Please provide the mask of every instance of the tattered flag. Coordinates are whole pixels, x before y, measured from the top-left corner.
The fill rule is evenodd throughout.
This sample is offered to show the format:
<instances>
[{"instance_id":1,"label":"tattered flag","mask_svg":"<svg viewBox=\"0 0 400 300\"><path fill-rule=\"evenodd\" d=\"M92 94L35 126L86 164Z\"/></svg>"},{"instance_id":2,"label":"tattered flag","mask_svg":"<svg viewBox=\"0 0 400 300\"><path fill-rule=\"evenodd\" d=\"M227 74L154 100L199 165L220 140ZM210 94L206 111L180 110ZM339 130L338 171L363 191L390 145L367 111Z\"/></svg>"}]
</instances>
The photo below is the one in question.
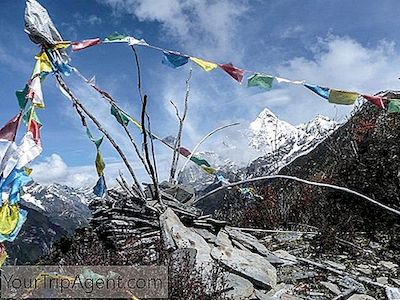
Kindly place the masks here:
<instances>
[{"instance_id":1,"label":"tattered flag","mask_svg":"<svg viewBox=\"0 0 400 300\"><path fill-rule=\"evenodd\" d=\"M245 71L232 65L233 64L230 63L226 64L219 64L220 69L221 68L233 78L240 83L241 83Z\"/></svg>"}]
</instances>

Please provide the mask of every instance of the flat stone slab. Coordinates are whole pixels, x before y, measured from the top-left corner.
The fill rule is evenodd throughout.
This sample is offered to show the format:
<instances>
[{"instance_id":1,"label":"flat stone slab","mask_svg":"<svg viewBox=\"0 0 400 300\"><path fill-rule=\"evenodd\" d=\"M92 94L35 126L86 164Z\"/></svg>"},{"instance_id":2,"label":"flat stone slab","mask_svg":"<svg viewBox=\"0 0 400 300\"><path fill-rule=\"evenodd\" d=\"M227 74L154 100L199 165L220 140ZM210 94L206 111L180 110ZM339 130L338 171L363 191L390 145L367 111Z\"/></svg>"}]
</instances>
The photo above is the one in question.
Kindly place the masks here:
<instances>
[{"instance_id":1,"label":"flat stone slab","mask_svg":"<svg viewBox=\"0 0 400 300\"><path fill-rule=\"evenodd\" d=\"M227 288L228 288L232 287L233 289L223 294L229 299L238 300L246 299L249 299L252 294L253 294L254 290L253 284L248 280L240 276L230 273L228 273L226 278L226 282Z\"/></svg>"},{"instance_id":2,"label":"flat stone slab","mask_svg":"<svg viewBox=\"0 0 400 300\"><path fill-rule=\"evenodd\" d=\"M216 246L212 249L211 254L212 258L213 258L221 263L234 273L243 277L251 281L253 284L262 289L270 289L275 287L277 279L276 269L261 255L247 251L234 248L230 240L228 234L222 230L217 234Z\"/></svg>"},{"instance_id":3,"label":"flat stone slab","mask_svg":"<svg viewBox=\"0 0 400 300\"><path fill-rule=\"evenodd\" d=\"M261 244L257 238L250 234L227 226L225 229L228 234L231 238L236 240L249 249L252 250L265 257L270 263L275 264L283 264L284 262L283 260L274 254L270 251L262 244Z\"/></svg>"}]
</instances>

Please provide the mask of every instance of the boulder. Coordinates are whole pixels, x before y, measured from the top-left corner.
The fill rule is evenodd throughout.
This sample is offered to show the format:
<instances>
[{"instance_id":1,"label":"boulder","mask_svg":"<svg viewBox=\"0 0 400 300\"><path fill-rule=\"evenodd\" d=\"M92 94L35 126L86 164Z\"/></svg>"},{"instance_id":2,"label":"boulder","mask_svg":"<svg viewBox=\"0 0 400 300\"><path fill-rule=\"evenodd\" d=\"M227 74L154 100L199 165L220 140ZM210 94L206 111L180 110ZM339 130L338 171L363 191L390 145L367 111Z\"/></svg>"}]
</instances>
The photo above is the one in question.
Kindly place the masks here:
<instances>
[{"instance_id":1,"label":"boulder","mask_svg":"<svg viewBox=\"0 0 400 300\"><path fill-rule=\"evenodd\" d=\"M282 259L277 256L267 249L264 245L259 242L257 238L252 235L230 227L226 226L225 229L231 238L238 241L239 242L244 246L251 250L256 252L261 255L265 257L270 263L275 264L283 264L284 262Z\"/></svg>"},{"instance_id":2,"label":"boulder","mask_svg":"<svg viewBox=\"0 0 400 300\"><path fill-rule=\"evenodd\" d=\"M254 290L253 284L248 280L244 278L234 274L230 273L228 273L226 277L226 288L233 288L223 294L226 298L234 300L249 299L249 297L253 294Z\"/></svg>"},{"instance_id":3,"label":"boulder","mask_svg":"<svg viewBox=\"0 0 400 300\"><path fill-rule=\"evenodd\" d=\"M216 245L211 252L211 256L216 260L228 268L232 272L249 280L255 285L263 289L270 289L275 287L277 278L276 269L261 255L247 251L234 248L230 240L228 234L222 230L217 235Z\"/></svg>"}]
</instances>

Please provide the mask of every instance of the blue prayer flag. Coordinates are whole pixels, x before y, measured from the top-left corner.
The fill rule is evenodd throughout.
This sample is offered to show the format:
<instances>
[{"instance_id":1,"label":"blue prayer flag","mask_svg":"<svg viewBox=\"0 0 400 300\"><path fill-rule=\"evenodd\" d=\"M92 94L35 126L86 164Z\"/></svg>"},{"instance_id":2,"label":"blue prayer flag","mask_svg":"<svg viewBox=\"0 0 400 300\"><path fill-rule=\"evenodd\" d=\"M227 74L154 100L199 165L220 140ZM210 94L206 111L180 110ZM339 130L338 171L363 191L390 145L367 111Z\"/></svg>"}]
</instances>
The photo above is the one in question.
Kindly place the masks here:
<instances>
[{"instance_id":1,"label":"blue prayer flag","mask_svg":"<svg viewBox=\"0 0 400 300\"><path fill-rule=\"evenodd\" d=\"M325 87L322 87L315 85L304 83L305 88L306 87L315 93L322 97L326 99L329 99L329 95L330 89Z\"/></svg>"},{"instance_id":2,"label":"blue prayer flag","mask_svg":"<svg viewBox=\"0 0 400 300\"><path fill-rule=\"evenodd\" d=\"M180 54L176 52L167 52L165 51L163 52L164 56L162 62L164 64L175 69L180 67L188 63L188 57Z\"/></svg>"}]
</instances>

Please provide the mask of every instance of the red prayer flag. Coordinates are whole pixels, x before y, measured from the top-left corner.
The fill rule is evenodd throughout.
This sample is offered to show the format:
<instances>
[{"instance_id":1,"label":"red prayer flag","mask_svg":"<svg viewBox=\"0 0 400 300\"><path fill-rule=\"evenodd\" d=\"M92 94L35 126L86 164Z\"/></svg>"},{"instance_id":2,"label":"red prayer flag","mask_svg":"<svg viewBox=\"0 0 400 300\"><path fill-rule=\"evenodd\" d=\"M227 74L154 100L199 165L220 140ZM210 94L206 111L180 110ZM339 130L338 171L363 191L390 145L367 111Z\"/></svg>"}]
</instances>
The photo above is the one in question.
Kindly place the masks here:
<instances>
[{"instance_id":1,"label":"red prayer flag","mask_svg":"<svg viewBox=\"0 0 400 300\"><path fill-rule=\"evenodd\" d=\"M40 124L38 124L34 119L30 120L28 131L32 132L33 138L36 143L36 144L40 145L41 144L40 137Z\"/></svg>"},{"instance_id":2,"label":"red prayer flag","mask_svg":"<svg viewBox=\"0 0 400 300\"><path fill-rule=\"evenodd\" d=\"M20 121L21 117L21 113L19 113L11 119L4 127L0 129L0 139L4 139L13 142L15 141L16 136Z\"/></svg>"},{"instance_id":3,"label":"red prayer flag","mask_svg":"<svg viewBox=\"0 0 400 300\"><path fill-rule=\"evenodd\" d=\"M186 157L189 157L191 154L191 152L187 149L183 147L179 147L178 149L179 153Z\"/></svg>"},{"instance_id":4,"label":"red prayer flag","mask_svg":"<svg viewBox=\"0 0 400 300\"><path fill-rule=\"evenodd\" d=\"M219 64L220 69L221 68L233 78L240 83L241 83L245 71L234 66L230 63L226 64Z\"/></svg>"},{"instance_id":5,"label":"red prayer flag","mask_svg":"<svg viewBox=\"0 0 400 300\"><path fill-rule=\"evenodd\" d=\"M74 51L78 51L92 46L100 44L101 42L100 38L95 38L97 39L92 39L75 42L72 42L72 50Z\"/></svg>"},{"instance_id":6,"label":"red prayer flag","mask_svg":"<svg viewBox=\"0 0 400 300\"><path fill-rule=\"evenodd\" d=\"M378 107L383 109L385 108L382 97L378 96L366 95L362 95L363 99L364 98Z\"/></svg>"}]
</instances>

